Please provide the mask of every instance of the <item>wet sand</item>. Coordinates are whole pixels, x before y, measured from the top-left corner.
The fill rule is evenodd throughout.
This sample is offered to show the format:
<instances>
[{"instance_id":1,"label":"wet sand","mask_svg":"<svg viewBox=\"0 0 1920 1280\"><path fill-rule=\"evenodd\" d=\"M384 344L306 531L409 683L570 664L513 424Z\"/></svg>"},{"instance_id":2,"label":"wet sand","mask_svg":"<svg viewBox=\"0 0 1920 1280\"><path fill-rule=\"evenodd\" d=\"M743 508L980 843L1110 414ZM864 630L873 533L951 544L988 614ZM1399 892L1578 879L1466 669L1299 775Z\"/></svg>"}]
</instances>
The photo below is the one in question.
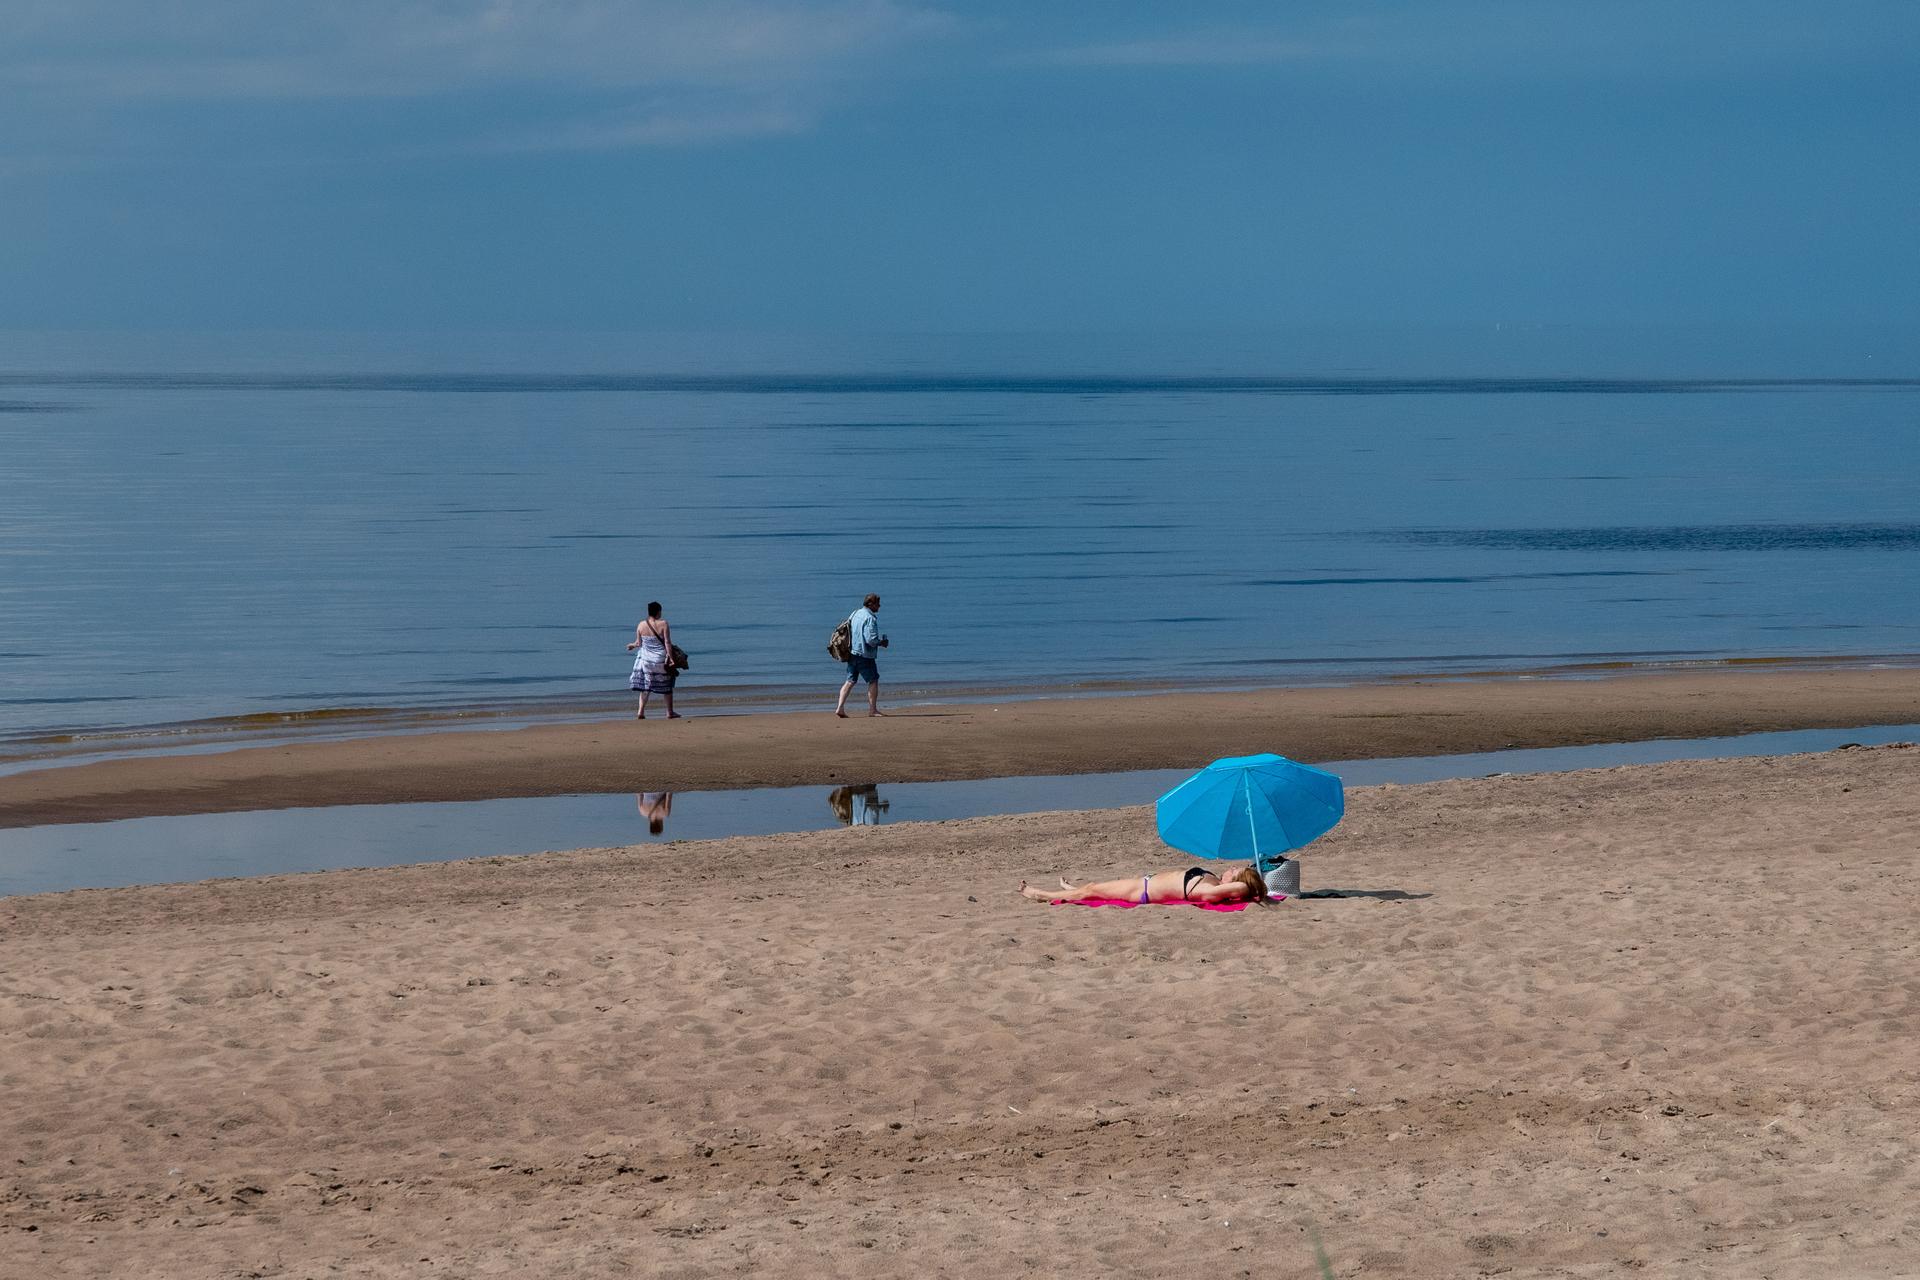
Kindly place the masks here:
<instances>
[{"instance_id":1,"label":"wet sand","mask_svg":"<svg viewBox=\"0 0 1920 1280\"><path fill-rule=\"evenodd\" d=\"M0 776L0 827L158 815L341 804L465 800L517 796L935 780L1179 767L1229 754L1268 749L1306 760L1358 759L1920 721L1920 669L1741 671L1588 679L1389 684L1226 694L1112 697L963 706L903 707L884 719L835 719L826 712L704 716L639 723L614 713L606 723L382 737L113 761Z\"/></svg>"},{"instance_id":2,"label":"wet sand","mask_svg":"<svg viewBox=\"0 0 1920 1280\"><path fill-rule=\"evenodd\" d=\"M1779 759L1701 762L1355 790L1347 822L1306 854L1306 887L1342 893L1239 914L1040 906L1015 895L1021 877L1118 874L1169 864L1145 809L1040 815L0 900L0 1275L115 1277L525 1275L1313 1276L1316 1234L1340 1276L1825 1277L1920 1274L1920 940L1920 749L1876 748Z\"/></svg>"}]
</instances>

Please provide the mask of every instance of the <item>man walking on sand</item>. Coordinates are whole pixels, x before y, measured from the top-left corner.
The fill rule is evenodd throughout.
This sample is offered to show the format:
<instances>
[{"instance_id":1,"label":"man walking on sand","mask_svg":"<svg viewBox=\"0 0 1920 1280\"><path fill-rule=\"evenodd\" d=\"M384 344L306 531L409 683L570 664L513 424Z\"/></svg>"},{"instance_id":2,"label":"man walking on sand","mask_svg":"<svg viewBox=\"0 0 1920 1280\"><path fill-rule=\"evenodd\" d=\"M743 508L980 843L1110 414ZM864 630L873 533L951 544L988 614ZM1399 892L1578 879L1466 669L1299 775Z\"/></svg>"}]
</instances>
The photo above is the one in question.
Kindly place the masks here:
<instances>
[{"instance_id":1,"label":"man walking on sand","mask_svg":"<svg viewBox=\"0 0 1920 1280\"><path fill-rule=\"evenodd\" d=\"M848 676L839 693L835 713L838 718L846 718L845 705L849 695L859 680L864 679L867 684L867 697L870 717L884 715L878 708L878 679L877 656L879 649L888 647L888 638L879 632L876 615L881 602L877 593L865 596L863 606L850 616L850 655L847 661Z\"/></svg>"}]
</instances>

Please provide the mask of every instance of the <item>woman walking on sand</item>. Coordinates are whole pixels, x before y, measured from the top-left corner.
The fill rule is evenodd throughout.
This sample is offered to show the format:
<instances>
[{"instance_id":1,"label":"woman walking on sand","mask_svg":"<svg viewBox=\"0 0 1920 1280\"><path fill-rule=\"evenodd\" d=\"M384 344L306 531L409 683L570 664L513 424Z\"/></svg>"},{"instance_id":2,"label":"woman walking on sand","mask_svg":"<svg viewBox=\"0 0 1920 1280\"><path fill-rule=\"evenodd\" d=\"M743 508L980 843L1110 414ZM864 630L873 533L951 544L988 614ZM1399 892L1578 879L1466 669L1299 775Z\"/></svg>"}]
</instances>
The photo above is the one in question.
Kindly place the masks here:
<instances>
[{"instance_id":1,"label":"woman walking on sand","mask_svg":"<svg viewBox=\"0 0 1920 1280\"><path fill-rule=\"evenodd\" d=\"M627 646L628 652L638 651L630 681L630 688L639 693L636 718L644 720L650 694L657 692L663 694L668 719L681 718L673 709L673 689L678 675L674 664L670 627L662 616L662 604L654 601L647 604L647 616L636 627L635 641Z\"/></svg>"}]
</instances>

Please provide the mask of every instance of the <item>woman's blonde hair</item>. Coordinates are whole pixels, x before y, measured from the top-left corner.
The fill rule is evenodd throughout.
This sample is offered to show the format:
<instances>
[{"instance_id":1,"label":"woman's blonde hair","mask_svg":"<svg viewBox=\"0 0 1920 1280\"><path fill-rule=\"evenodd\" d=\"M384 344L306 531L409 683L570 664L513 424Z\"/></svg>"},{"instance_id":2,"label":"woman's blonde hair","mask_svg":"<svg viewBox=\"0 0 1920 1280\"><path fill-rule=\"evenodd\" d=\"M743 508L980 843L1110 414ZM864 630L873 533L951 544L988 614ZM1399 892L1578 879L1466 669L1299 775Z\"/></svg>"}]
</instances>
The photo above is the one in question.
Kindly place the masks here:
<instances>
[{"instance_id":1,"label":"woman's blonde hair","mask_svg":"<svg viewBox=\"0 0 1920 1280\"><path fill-rule=\"evenodd\" d=\"M1263 876L1255 866L1250 864L1229 879L1228 883L1239 883L1247 887L1249 901L1265 904L1269 901L1269 891Z\"/></svg>"}]
</instances>

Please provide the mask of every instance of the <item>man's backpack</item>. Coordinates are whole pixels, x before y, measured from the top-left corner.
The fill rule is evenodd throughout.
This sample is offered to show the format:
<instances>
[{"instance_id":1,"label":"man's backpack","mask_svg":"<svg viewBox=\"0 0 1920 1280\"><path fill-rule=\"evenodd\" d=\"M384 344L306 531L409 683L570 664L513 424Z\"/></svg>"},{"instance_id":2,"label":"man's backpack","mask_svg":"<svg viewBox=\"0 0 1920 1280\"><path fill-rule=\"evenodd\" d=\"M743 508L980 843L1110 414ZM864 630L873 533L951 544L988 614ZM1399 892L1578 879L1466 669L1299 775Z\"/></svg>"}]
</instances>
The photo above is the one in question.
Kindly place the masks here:
<instances>
[{"instance_id":1,"label":"man's backpack","mask_svg":"<svg viewBox=\"0 0 1920 1280\"><path fill-rule=\"evenodd\" d=\"M837 662L848 662L852 656L852 634L851 617L841 621L831 634L827 647L827 653Z\"/></svg>"}]
</instances>

